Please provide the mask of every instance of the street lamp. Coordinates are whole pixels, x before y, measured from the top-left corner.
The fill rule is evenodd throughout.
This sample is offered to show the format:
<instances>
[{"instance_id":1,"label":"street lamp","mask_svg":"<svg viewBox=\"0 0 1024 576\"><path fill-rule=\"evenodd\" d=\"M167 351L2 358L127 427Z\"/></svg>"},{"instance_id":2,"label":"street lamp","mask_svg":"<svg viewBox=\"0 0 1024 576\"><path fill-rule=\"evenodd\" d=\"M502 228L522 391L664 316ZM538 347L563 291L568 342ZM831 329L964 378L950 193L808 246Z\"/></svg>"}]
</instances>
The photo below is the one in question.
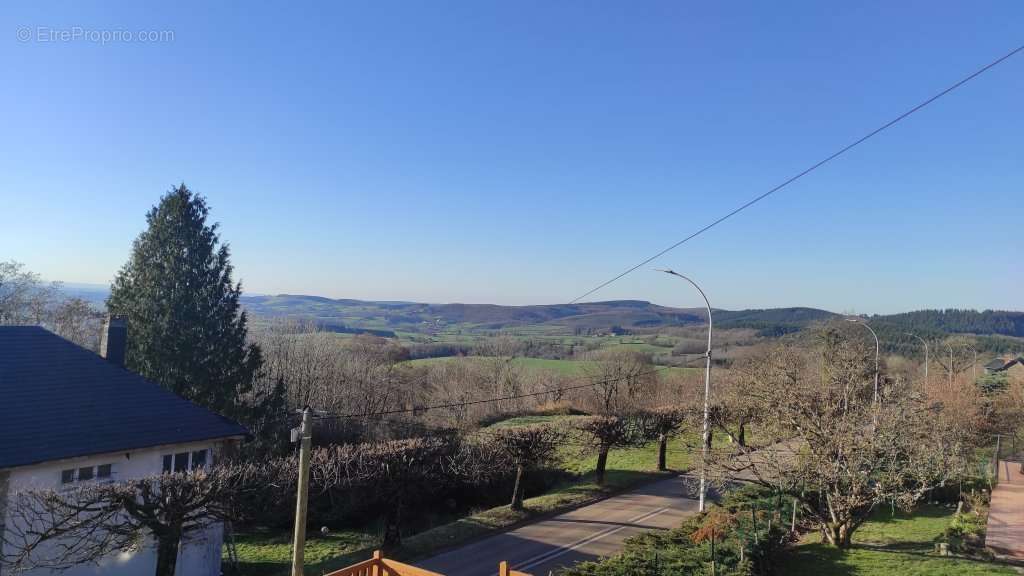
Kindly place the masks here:
<instances>
[{"instance_id":1,"label":"street lamp","mask_svg":"<svg viewBox=\"0 0 1024 576\"><path fill-rule=\"evenodd\" d=\"M876 345L875 365L874 384L874 401L878 403L879 395L878 397L879 379L879 354L880 350L879 341L876 333L866 322L859 318L846 318L846 321L856 323L861 325L868 329L874 338Z\"/></svg>"},{"instance_id":2,"label":"street lamp","mask_svg":"<svg viewBox=\"0 0 1024 576\"><path fill-rule=\"evenodd\" d=\"M708 455L710 440L709 415L711 363L712 353L712 312L710 304L703 290L691 279L670 269L659 269L655 271L667 273L682 279L690 283L700 294L703 298L707 307L708 323L708 333L706 354L705 385L702 442L702 458L699 491L699 512L705 512L706 474L706 462Z\"/></svg>"},{"instance_id":3,"label":"street lamp","mask_svg":"<svg viewBox=\"0 0 1024 576\"><path fill-rule=\"evenodd\" d=\"M927 386L928 382L929 358L929 351L927 341L921 337L911 332L906 332L906 334L918 339L924 346L925 354L925 361L924 365L925 371L925 385Z\"/></svg>"},{"instance_id":4,"label":"street lamp","mask_svg":"<svg viewBox=\"0 0 1024 576\"><path fill-rule=\"evenodd\" d=\"M973 354L972 369L972 382L977 380L976 372L977 358L977 351L975 347L971 344L967 343L966 345L971 349Z\"/></svg>"}]
</instances>

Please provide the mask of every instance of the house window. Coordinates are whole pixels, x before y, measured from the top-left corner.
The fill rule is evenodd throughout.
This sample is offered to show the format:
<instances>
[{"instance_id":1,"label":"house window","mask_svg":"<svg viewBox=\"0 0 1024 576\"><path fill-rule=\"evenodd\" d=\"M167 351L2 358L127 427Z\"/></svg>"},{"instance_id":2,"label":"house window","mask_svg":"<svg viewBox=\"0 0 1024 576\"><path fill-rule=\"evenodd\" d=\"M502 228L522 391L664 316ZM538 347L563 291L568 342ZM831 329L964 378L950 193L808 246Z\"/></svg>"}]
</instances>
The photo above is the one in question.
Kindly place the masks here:
<instances>
[{"instance_id":1,"label":"house window","mask_svg":"<svg viewBox=\"0 0 1024 576\"><path fill-rule=\"evenodd\" d=\"M164 473L177 472L183 472L189 470L206 467L208 460L208 449L194 451L163 455L162 460L162 468Z\"/></svg>"},{"instance_id":2,"label":"house window","mask_svg":"<svg viewBox=\"0 0 1024 576\"><path fill-rule=\"evenodd\" d=\"M80 467L76 469L67 469L61 471L61 484L70 484L76 482L87 482L95 479L104 480L110 480L112 476L112 464L103 464L105 465Z\"/></svg>"},{"instance_id":3,"label":"house window","mask_svg":"<svg viewBox=\"0 0 1024 576\"><path fill-rule=\"evenodd\" d=\"M203 449L205 450L193 451L191 455L192 460L191 461L190 469L205 468L206 464L207 450Z\"/></svg>"},{"instance_id":4,"label":"house window","mask_svg":"<svg viewBox=\"0 0 1024 576\"><path fill-rule=\"evenodd\" d=\"M182 472L188 470L188 466L189 452L184 452L182 453L178 453L174 455L174 472Z\"/></svg>"}]
</instances>

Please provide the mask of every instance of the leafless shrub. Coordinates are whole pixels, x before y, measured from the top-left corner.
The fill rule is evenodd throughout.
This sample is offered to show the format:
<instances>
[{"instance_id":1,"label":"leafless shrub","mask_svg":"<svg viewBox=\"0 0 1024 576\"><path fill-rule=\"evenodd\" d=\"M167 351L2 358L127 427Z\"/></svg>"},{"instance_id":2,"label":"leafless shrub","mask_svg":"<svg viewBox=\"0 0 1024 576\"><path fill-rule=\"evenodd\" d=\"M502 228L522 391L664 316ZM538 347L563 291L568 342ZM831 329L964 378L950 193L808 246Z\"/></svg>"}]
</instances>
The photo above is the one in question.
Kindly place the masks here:
<instances>
[{"instance_id":1,"label":"leafless shrub","mask_svg":"<svg viewBox=\"0 0 1024 576\"><path fill-rule=\"evenodd\" d=\"M631 415L613 416L603 415L579 419L576 423L576 427L582 434L582 439L587 446L589 450L596 450L598 455L595 470L595 482L599 485L604 485L608 454L613 447L626 447L642 445L647 439L641 418Z\"/></svg>"},{"instance_id":2,"label":"leafless shrub","mask_svg":"<svg viewBox=\"0 0 1024 576\"><path fill-rule=\"evenodd\" d=\"M565 436L565 431L554 425L542 424L536 425L499 428L479 434L484 438L484 444L480 454L480 463L493 468L509 467L515 470L515 480L510 508L514 510L521 510L523 506L524 476L527 472L551 463L556 460L559 448Z\"/></svg>"},{"instance_id":3,"label":"leafless shrub","mask_svg":"<svg viewBox=\"0 0 1024 576\"><path fill-rule=\"evenodd\" d=\"M238 499L255 478L262 477L258 467L243 465L152 476L121 482L87 485L68 490L29 490L12 494L7 507L7 527L3 539L3 564L15 572L39 568L61 571L83 564L95 564L110 553L128 551L149 545L148 538L153 537L157 554L156 576L174 576L179 547L183 541L201 537L204 530L212 523L231 518L236 514Z\"/></svg>"}]
</instances>

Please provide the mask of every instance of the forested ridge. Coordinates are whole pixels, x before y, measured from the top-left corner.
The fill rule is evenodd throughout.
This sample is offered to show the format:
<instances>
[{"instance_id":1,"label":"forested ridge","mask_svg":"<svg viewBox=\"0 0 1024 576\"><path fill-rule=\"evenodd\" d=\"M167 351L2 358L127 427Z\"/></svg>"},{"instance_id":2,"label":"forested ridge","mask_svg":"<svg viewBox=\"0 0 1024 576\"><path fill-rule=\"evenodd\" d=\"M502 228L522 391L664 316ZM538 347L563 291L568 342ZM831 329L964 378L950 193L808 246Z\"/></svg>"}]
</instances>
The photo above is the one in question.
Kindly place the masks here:
<instances>
[{"instance_id":1,"label":"forested ridge","mask_svg":"<svg viewBox=\"0 0 1024 576\"><path fill-rule=\"evenodd\" d=\"M890 324L894 324L913 331L977 334L991 334L1009 336L1024 337L1024 312L989 310L980 311L967 309L947 309L943 310L924 310L888 315L875 315L872 319Z\"/></svg>"}]
</instances>

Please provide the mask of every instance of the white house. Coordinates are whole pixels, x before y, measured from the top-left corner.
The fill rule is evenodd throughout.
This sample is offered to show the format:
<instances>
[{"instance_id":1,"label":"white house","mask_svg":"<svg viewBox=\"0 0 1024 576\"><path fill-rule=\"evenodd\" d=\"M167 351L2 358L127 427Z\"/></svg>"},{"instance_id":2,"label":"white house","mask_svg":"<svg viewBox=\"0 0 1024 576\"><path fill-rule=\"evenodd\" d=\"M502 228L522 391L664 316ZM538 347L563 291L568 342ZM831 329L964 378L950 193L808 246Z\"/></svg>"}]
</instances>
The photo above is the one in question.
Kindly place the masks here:
<instances>
[{"instance_id":1,"label":"white house","mask_svg":"<svg viewBox=\"0 0 1024 576\"><path fill-rule=\"evenodd\" d=\"M0 530L6 530L9 521L6 504L17 491L35 488L57 488L87 482L108 482L210 465L233 443L243 439L247 431L238 424L183 399L122 367L128 330L115 320L105 327L102 357L35 326L0 326ZM223 528L214 525L203 536L181 545L176 573L182 576L219 576ZM109 556L96 565L82 565L62 573L68 576L103 575L147 575L155 572L156 554L150 542L133 552ZM49 575L49 571L35 570L30 576Z\"/></svg>"}]
</instances>

